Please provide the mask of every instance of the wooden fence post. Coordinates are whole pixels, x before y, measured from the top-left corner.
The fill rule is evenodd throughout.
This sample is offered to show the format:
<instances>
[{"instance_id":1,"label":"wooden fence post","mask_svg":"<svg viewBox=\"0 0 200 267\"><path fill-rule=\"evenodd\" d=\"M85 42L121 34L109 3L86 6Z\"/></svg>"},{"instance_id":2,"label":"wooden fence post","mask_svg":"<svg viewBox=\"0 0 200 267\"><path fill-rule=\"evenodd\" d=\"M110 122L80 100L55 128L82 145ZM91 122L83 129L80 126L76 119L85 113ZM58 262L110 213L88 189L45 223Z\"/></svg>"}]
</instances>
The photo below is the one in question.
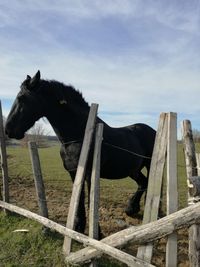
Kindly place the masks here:
<instances>
[{"instance_id":1,"label":"wooden fence post","mask_svg":"<svg viewBox=\"0 0 200 267\"><path fill-rule=\"evenodd\" d=\"M48 211L45 193L45 189L44 185L43 180L40 163L37 146L35 142L28 142L28 145L30 153L32 165L33 173L34 173L34 177L36 192L38 200L39 210L40 210L40 214L45 217L48 218Z\"/></svg>"},{"instance_id":2,"label":"wooden fence post","mask_svg":"<svg viewBox=\"0 0 200 267\"><path fill-rule=\"evenodd\" d=\"M94 129L95 125L98 106L97 104L92 104L90 110L86 127L83 143L81 151L77 170L76 175L73 186L72 194L70 202L66 227L70 229L74 229L75 224L75 220L79 204L80 196L84 179L86 168L87 161L90 148ZM63 251L64 255L68 256L71 250L71 238L67 237L65 237L63 247Z\"/></svg>"},{"instance_id":3,"label":"wooden fence post","mask_svg":"<svg viewBox=\"0 0 200 267\"><path fill-rule=\"evenodd\" d=\"M197 169L197 173L199 177L200 175L200 153L196 153Z\"/></svg>"},{"instance_id":4,"label":"wooden fence post","mask_svg":"<svg viewBox=\"0 0 200 267\"><path fill-rule=\"evenodd\" d=\"M6 147L5 136L4 132L3 119L2 111L1 100L0 103L0 140L1 148L0 146L1 162L2 173L3 183L3 201L8 202L9 202L9 182L8 171L7 158Z\"/></svg>"},{"instance_id":5,"label":"wooden fence post","mask_svg":"<svg viewBox=\"0 0 200 267\"><path fill-rule=\"evenodd\" d=\"M168 112L168 135L167 156L167 215L168 215L178 210L178 198L177 177L177 114L175 113L170 112L169 114ZM177 233L174 232L174 233L168 236L167 244L166 249L166 267L176 267L177 265Z\"/></svg>"},{"instance_id":6,"label":"wooden fence post","mask_svg":"<svg viewBox=\"0 0 200 267\"><path fill-rule=\"evenodd\" d=\"M197 165L195 153L195 146L193 138L191 122L188 120L184 120L182 124L182 133L184 148L186 167L187 178L188 190L188 205L191 205L195 203L195 198L193 193L194 189L193 185L190 181L190 177L197 176ZM192 225L189 229L189 256L190 266L196 266L194 267L200 266L200 247L199 243L200 237L200 226L195 224L196 225Z\"/></svg>"},{"instance_id":7,"label":"wooden fence post","mask_svg":"<svg viewBox=\"0 0 200 267\"><path fill-rule=\"evenodd\" d=\"M89 235L91 238L98 239L99 237L99 208L100 188L100 165L101 151L101 147L103 135L103 123L98 123L96 129L95 144L94 151L93 162L91 180L90 198L89 219ZM97 264L94 260L90 265L90 267L94 267L98 265Z\"/></svg>"},{"instance_id":8,"label":"wooden fence post","mask_svg":"<svg viewBox=\"0 0 200 267\"><path fill-rule=\"evenodd\" d=\"M144 213L143 218L143 224L149 223L149 222L157 220L159 208L162 182L164 166L166 157L167 140L168 122L168 113L161 113L157 132L152 157L149 178L148 187L146 200ZM139 247L138 250L137 257L151 263L152 254L153 250L153 244L149 244Z\"/></svg>"}]
</instances>

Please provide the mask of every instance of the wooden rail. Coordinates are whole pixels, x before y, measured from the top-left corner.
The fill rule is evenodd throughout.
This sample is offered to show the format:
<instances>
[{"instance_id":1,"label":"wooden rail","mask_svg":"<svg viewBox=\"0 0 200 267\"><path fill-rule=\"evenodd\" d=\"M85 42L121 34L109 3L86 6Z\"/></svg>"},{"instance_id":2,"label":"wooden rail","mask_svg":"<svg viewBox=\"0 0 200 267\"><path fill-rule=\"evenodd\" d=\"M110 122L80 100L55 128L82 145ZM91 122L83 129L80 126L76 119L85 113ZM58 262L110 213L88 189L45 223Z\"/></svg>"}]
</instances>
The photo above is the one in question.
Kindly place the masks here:
<instances>
[{"instance_id":1,"label":"wooden rail","mask_svg":"<svg viewBox=\"0 0 200 267\"><path fill-rule=\"evenodd\" d=\"M36 221L40 223L46 227L56 231L60 233L61 234L76 240L77 241L82 243L87 246L91 246L108 255L126 264L131 267L142 267L140 266L149 267L153 267L154 265L147 263L142 260L136 258L122 251L112 247L111 246L86 236L66 227L63 226L44 217L37 214L24 209L2 201L0 201L0 207L2 207L6 209L26 217Z\"/></svg>"},{"instance_id":2,"label":"wooden rail","mask_svg":"<svg viewBox=\"0 0 200 267\"><path fill-rule=\"evenodd\" d=\"M200 223L200 202L191 206L187 207L160 219L159 220L136 227L130 227L106 238L101 240L103 242L112 246L117 247L123 247L129 243L134 244L145 244L157 240L170 234L184 227L188 227L196 223ZM75 264L78 264L87 262L91 259L102 254L98 251L91 248L85 248L74 253L67 257L67 259Z\"/></svg>"},{"instance_id":3,"label":"wooden rail","mask_svg":"<svg viewBox=\"0 0 200 267\"><path fill-rule=\"evenodd\" d=\"M39 215L11 204L1 201L0 202L0 207L1 207L36 221L51 229L52 229L62 234L74 239L79 242L83 243L84 245L93 247L93 249L89 247L84 249L85 253L83 254L83 250L81 250L68 256L67 258L70 262L77 263L82 263L89 260L94 257L102 253L107 254L127 264L130 264L129 259L134 263L138 260L138 264L145 264L139 266L153 266L149 265L143 261L135 258L123 252L111 247L111 245L115 246L120 247L128 243L137 244L143 244L151 242L157 240L174 232L181 228L200 223L200 203L195 204L178 211L163 218L153 222L143 225L136 227L132 227L128 228L108 237L110 241L106 244L104 240L98 241L88 237L73 230L67 228L63 226ZM137 266L135 265L128 265L131 266Z\"/></svg>"}]
</instances>

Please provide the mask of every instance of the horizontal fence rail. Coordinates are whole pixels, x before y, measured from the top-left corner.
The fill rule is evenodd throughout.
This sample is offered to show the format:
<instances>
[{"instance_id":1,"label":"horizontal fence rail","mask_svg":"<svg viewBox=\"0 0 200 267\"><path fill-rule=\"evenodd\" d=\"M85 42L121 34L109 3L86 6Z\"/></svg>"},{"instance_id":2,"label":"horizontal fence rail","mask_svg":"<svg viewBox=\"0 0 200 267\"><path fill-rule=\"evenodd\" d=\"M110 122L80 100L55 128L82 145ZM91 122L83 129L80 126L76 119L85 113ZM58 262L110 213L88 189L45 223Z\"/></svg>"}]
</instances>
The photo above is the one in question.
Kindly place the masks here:
<instances>
[{"instance_id":1,"label":"horizontal fence rail","mask_svg":"<svg viewBox=\"0 0 200 267\"><path fill-rule=\"evenodd\" d=\"M143 225L136 227L131 227L121 231L107 238L110 242L105 243L104 239L100 241L95 240L84 235L76 232L37 214L8 203L0 201L0 207L4 208L38 222L45 226L73 239L86 245L94 247L94 249L88 248L84 248L85 252L83 255L83 249L67 257L68 261L75 263L82 263L91 259L97 256L102 253L110 254L109 255L116 258L116 254L112 252L112 246L120 247L130 242L133 244L143 244L157 240L170 234L184 227L188 227L193 224L197 224L200 223L200 203L195 204L178 211L163 218L153 222ZM120 253L122 257L127 257L128 253ZM126 258L122 261L127 264ZM79 256L81 253L81 259Z\"/></svg>"},{"instance_id":2,"label":"horizontal fence rail","mask_svg":"<svg viewBox=\"0 0 200 267\"><path fill-rule=\"evenodd\" d=\"M136 258L122 251L112 247L111 246L91 238L83 234L81 234L73 230L63 226L44 217L32 212L13 205L2 201L0 201L0 207L4 208L11 211L36 221L48 228L56 231L63 235L82 243L87 246L91 246L108 255L126 264L131 267L142 267L140 266L149 267L153 267L154 265L147 263L144 261Z\"/></svg>"},{"instance_id":3,"label":"horizontal fence rail","mask_svg":"<svg viewBox=\"0 0 200 267\"><path fill-rule=\"evenodd\" d=\"M114 234L101 240L101 241L106 243L112 246L118 247L122 247L129 243L142 245L159 239L168 235L184 227L188 227L193 224L200 222L200 202L189 207L187 207L160 219L156 221L149 223L137 227L133 226L121 231ZM87 262L93 258L98 256L102 253L94 249L90 248L85 248L81 250L70 255L67 259L75 264L79 264L82 263Z\"/></svg>"}]
</instances>

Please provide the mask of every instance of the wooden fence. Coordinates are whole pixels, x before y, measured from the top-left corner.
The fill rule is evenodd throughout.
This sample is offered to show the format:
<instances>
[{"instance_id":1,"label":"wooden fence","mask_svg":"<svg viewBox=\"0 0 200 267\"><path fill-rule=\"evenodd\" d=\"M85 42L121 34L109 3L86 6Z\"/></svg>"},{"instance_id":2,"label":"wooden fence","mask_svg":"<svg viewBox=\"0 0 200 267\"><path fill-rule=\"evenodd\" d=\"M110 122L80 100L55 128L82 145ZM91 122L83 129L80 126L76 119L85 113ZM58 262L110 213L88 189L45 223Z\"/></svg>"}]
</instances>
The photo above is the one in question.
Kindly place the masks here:
<instances>
[{"instance_id":1,"label":"wooden fence","mask_svg":"<svg viewBox=\"0 0 200 267\"><path fill-rule=\"evenodd\" d=\"M188 205L192 205L198 201L199 201L200 193L200 177L197 176L198 172L197 171L197 163L196 159L195 146L192 133L192 128L191 123L189 120L185 120L182 124L182 132L184 148L186 165L187 180L188 190ZM189 257L190 265L193 266L200 266L200 226L196 224L193 224L189 229Z\"/></svg>"},{"instance_id":2,"label":"wooden fence","mask_svg":"<svg viewBox=\"0 0 200 267\"><path fill-rule=\"evenodd\" d=\"M1 155L1 166L2 170L3 186L2 193L3 191L3 201L8 202L9 202L9 186L8 169L7 158L6 147L5 136L4 131L2 110L1 101L0 102L0 143L1 147L0 151Z\"/></svg>"},{"instance_id":3,"label":"wooden fence","mask_svg":"<svg viewBox=\"0 0 200 267\"><path fill-rule=\"evenodd\" d=\"M89 115L76 175L73 188L66 227L60 225L48 219L48 212L46 201L45 192L37 149L34 143L29 143L29 148L31 157L39 208L41 216L8 203L9 201L8 178L5 178L5 166L4 159L5 148L2 149L4 137L3 126L0 131L1 145L1 153L3 176L3 201L0 201L0 207L17 213L41 223L46 227L57 231L65 236L63 247L66 262L73 264L82 264L102 255L104 253L124 263L128 266L153 266L151 263L154 241L168 235L166 251L166 266L172 267L177 265L177 238L176 231L183 227L190 227L190 243L189 257L191 266L199 266L199 246L197 246L199 238L198 224L200 223L200 203L196 203L199 199L199 194L200 190L198 186L200 180L196 173L191 172L197 169L196 163L190 158L195 158L192 137L192 131L186 122L183 123L183 137L189 190L188 197L190 206L178 211L177 166L177 117L176 113L161 113L151 163L148 188L143 220L143 225L136 227L131 227L98 241L98 223L99 217L98 213L99 197L100 157L103 132L103 124L96 125L97 104L92 104ZM91 179L90 208L89 221L89 237L74 231L75 219L78 207L83 183L87 165L88 154L91 148L91 143L94 132L96 137L93 155L93 165ZM167 216L158 220L158 215L161 196L161 190L163 182L163 175L165 163L167 163ZM135 257L118 249L129 243L139 245L137 256ZM71 240L74 239L86 245L87 247L76 252L71 253ZM94 260L90 266L97 266Z\"/></svg>"}]
</instances>

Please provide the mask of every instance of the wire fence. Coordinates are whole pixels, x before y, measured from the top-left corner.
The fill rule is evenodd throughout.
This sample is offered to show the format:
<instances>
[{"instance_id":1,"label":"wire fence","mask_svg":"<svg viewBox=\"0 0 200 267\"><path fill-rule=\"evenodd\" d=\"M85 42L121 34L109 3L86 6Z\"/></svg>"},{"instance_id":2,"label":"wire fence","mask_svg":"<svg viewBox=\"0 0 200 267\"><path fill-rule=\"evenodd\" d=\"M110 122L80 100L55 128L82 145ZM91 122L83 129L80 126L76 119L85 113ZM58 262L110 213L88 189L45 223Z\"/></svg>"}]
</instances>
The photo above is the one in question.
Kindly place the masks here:
<instances>
[{"instance_id":1,"label":"wire fence","mask_svg":"<svg viewBox=\"0 0 200 267\"><path fill-rule=\"evenodd\" d=\"M68 173L64 169L59 153L59 147L53 147L51 148L45 148L39 149L42 170L46 193L47 202L50 207L56 205L67 208L66 206L69 202L72 188L72 182ZM29 201L25 197L29 196L31 190L31 201L35 203L34 209L37 205L37 200L35 192L33 174L28 148L14 147L16 148L8 147L8 160L10 181L9 182L10 186L11 202L18 204L22 202L28 209L29 205ZM101 190L106 192L110 190L110 196L113 190L119 190L119 188L124 188L121 193L122 193L124 200L124 206L128 197L132 195L137 188L136 184L131 181L123 180L117 181L103 181L102 189ZM180 185L186 185L186 175L185 173L186 167L181 154L178 166L178 174ZM179 195L181 204L180 205L181 207L186 204L187 192L187 186L179 186ZM115 197L108 200L112 203L116 201ZM45 158L47 154L50 155L46 160ZM166 202L164 198L163 203ZM57 159L52 160L53 158Z\"/></svg>"}]
</instances>

